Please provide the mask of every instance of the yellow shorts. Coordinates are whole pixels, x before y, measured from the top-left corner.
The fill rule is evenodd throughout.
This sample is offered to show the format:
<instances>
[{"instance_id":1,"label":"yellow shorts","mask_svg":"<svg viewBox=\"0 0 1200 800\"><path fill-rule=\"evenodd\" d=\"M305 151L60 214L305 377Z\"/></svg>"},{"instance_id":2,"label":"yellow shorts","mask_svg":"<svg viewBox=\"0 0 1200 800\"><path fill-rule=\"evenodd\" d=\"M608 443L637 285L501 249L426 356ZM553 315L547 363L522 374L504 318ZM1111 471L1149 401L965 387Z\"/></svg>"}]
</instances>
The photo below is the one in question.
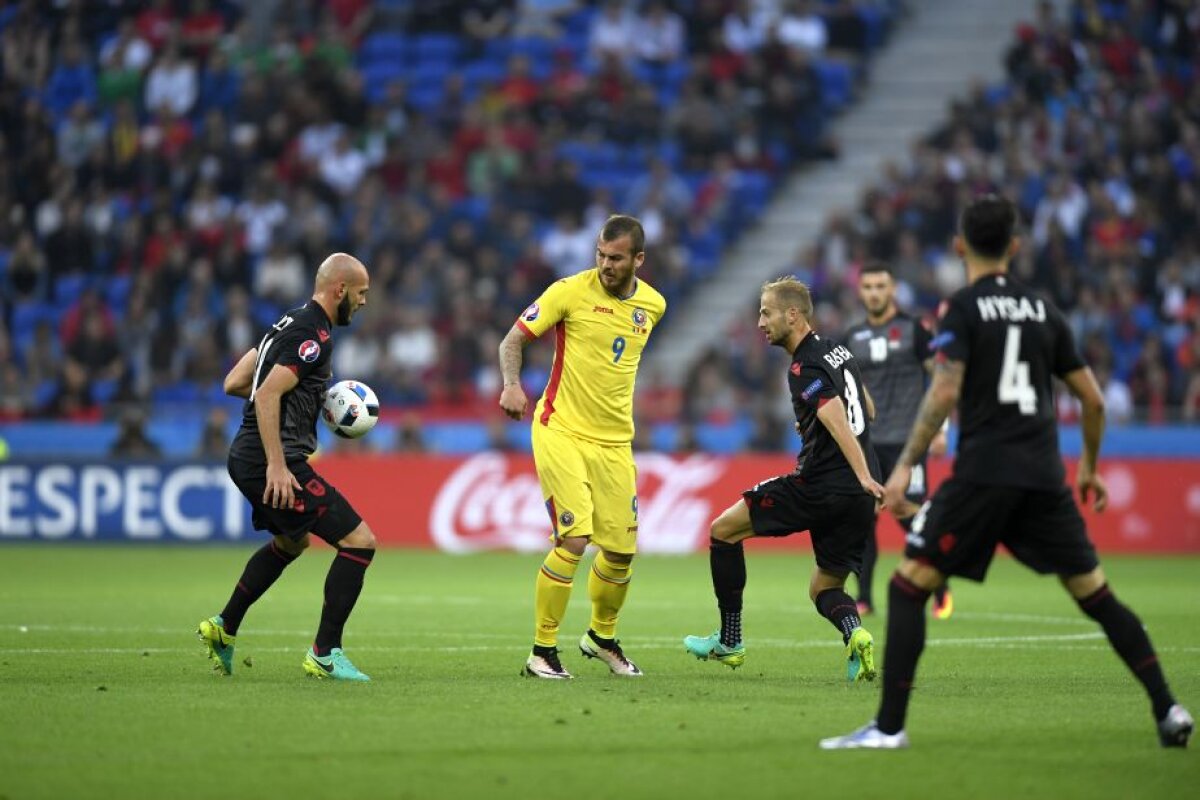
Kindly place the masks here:
<instances>
[{"instance_id":1,"label":"yellow shorts","mask_svg":"<svg viewBox=\"0 0 1200 800\"><path fill-rule=\"evenodd\" d=\"M632 554L636 552L637 520L636 468L630 445L600 445L545 426L536 421L532 424L532 445L538 476L548 512L552 520L553 538L586 537L595 545L609 552Z\"/></svg>"}]
</instances>

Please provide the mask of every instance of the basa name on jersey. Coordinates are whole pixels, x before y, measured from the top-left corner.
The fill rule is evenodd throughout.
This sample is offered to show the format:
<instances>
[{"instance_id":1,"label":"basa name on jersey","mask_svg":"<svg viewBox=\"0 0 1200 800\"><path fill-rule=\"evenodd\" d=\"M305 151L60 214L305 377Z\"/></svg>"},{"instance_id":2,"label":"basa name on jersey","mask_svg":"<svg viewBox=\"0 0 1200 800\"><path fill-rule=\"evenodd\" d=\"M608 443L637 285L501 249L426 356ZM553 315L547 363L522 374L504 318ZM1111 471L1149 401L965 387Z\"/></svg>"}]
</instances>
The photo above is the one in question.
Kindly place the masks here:
<instances>
[{"instance_id":1,"label":"basa name on jersey","mask_svg":"<svg viewBox=\"0 0 1200 800\"><path fill-rule=\"evenodd\" d=\"M666 311L666 299L640 278L631 297L622 300L607 292L600 281L597 269L590 269L552 283L522 314L515 324L531 339L555 329L555 353L549 381L535 409L534 422L603 444L624 444L633 441L633 398L636 373L647 339Z\"/></svg>"},{"instance_id":2,"label":"basa name on jersey","mask_svg":"<svg viewBox=\"0 0 1200 800\"><path fill-rule=\"evenodd\" d=\"M1049 301L1006 274L993 274L980 279L955 293L945 305L932 346L938 359L964 362L965 370L959 404L960 433L954 470L956 476L975 483L1051 490L1063 484L1065 472L1060 452L1051 377L1062 377L1084 366L1066 319Z\"/></svg>"},{"instance_id":3,"label":"basa name on jersey","mask_svg":"<svg viewBox=\"0 0 1200 800\"><path fill-rule=\"evenodd\" d=\"M331 322L320 305L312 301L306 305L286 312L260 340L252 381L252 393L244 405L241 425L230 447L230 456L255 463L265 463L265 455L259 431L254 402L257 389L276 365L291 369L300 382L280 399L280 434L286 461L305 460L317 447L316 423L324 400L327 384L332 374L331 359L333 348Z\"/></svg>"},{"instance_id":4,"label":"basa name on jersey","mask_svg":"<svg viewBox=\"0 0 1200 800\"><path fill-rule=\"evenodd\" d=\"M858 494L862 492L861 484L837 443L818 417L817 412L826 402L840 397L845 405L849 425L859 442L873 477L879 478L878 462L870 442L870 434L865 403L861 392L862 380L857 360L848 348L810 332L796 348L788 374L789 389L802 443L797 459L796 473L808 484L820 487L837 494Z\"/></svg>"}]
</instances>

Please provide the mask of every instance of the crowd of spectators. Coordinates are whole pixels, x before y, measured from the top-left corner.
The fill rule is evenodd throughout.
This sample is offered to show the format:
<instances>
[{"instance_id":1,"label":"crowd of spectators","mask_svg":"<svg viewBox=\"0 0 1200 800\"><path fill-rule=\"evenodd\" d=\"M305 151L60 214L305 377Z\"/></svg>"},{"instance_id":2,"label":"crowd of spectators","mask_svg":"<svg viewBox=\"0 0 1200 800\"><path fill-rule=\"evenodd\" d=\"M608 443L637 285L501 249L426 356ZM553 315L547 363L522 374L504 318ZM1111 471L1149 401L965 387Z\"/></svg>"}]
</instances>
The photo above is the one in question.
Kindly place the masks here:
<instances>
[{"instance_id":1,"label":"crowd of spectators","mask_svg":"<svg viewBox=\"0 0 1200 800\"><path fill-rule=\"evenodd\" d=\"M128 406L207 409L220 400L220 376L283 310L307 298L316 264L334 249L354 252L372 269L372 300L352 329L339 334L334 373L368 380L387 404L467 414L497 390L493 352L516 314L555 276L588 267L599 221L616 209L644 218L651 254L646 277L674 301L716 267L720 252L790 164L834 154L824 123L848 99L856 77L899 6L897 0L604 0L379 0L143 0L0 2L0 277L5 325L0 326L0 418L120 419ZM531 357L531 390L550 359L544 348Z\"/></svg>"},{"instance_id":2,"label":"crowd of spectators","mask_svg":"<svg viewBox=\"0 0 1200 800\"><path fill-rule=\"evenodd\" d=\"M1020 277L1043 290L1067 313L1084 358L1094 368L1107 396L1110 420L1158 423L1200 420L1200 10L1196 4L1169 0L1135 3L1078 0L1059 13L1051 3L1041 3L1036 19L1017 28L1006 58L1007 82L1000 86L979 85L957 102L903 162L890 165L853 210L831 215L818 241L783 268L814 286L818 329L837 334L862 316L856 292L859 269L868 258L889 262L898 278L900 305L933 319L940 300L960 287L966 276L950 248L958 214L970 198L984 191L1003 192L1021 208L1023 247L1012 268ZM749 319L694 364L680 402L689 421L721 420L747 408L768 417L779 382L763 372L761 339ZM1059 414L1068 421L1078 417L1072 401L1062 400Z\"/></svg>"}]
</instances>

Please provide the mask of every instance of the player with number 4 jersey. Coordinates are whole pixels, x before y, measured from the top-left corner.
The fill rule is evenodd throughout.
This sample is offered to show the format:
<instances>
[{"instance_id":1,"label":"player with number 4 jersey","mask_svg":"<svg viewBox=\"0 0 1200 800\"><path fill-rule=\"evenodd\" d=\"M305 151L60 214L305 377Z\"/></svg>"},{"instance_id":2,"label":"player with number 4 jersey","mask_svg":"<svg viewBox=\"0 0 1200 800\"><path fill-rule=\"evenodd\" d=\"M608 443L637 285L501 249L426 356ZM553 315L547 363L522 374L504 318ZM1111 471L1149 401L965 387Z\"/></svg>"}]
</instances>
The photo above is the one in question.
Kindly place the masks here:
<instances>
[{"instance_id":1,"label":"player with number 4 jersey","mask_svg":"<svg viewBox=\"0 0 1200 800\"><path fill-rule=\"evenodd\" d=\"M597 240L596 267L553 283L520 316L501 345L499 354L504 383L499 405L514 420L523 416L527 403L519 378L523 347L528 342L554 330L555 354L549 381L533 413L532 442L537 471L552 529L553 547L542 563L535 584L535 641L522 674L535 678L564 679L573 677L562 665L557 647L558 629L569 599L576 569L589 542L599 548L587 577L592 607L591 625L578 644L583 655L604 662L615 675L640 676L642 671L625 656L615 637L615 626L628 589L638 530L636 470L632 455L634 387L637 369L648 338L666 311L665 298L635 274L644 260L644 231L637 218L616 214L607 220Z\"/></svg>"},{"instance_id":2,"label":"player with number 4 jersey","mask_svg":"<svg viewBox=\"0 0 1200 800\"><path fill-rule=\"evenodd\" d=\"M860 570L866 538L873 530L877 498L882 497L878 465L870 443L869 422L874 407L864 389L856 358L846 347L823 338L811 329L812 299L807 286L793 278L783 278L763 285L758 326L769 342L793 353L787 377L802 445L794 472L762 482L743 493L742 499L723 512L711 525L710 567L721 620L721 630L709 636L689 636L684 638L685 650L700 659L718 661L735 668L745 661L741 627L742 597L746 581L743 541L751 537L779 537L809 530L817 563L809 583L809 596L819 612L843 635L848 681L873 680L875 675L872 635L862 628L855 601L844 591L846 577Z\"/></svg>"},{"instance_id":3,"label":"player with number 4 jersey","mask_svg":"<svg viewBox=\"0 0 1200 800\"><path fill-rule=\"evenodd\" d=\"M895 749L909 747L906 723L908 706L926 636L924 607L932 592L952 574L982 583L998 546L1003 544L1016 560L1038 573L1055 575L1086 616L1094 620L1146 692L1162 746L1186 747L1195 720L1175 699L1145 628L1132 610L1118 600L1108 582L1070 489L1066 486L1054 408L1052 378L1057 376L1081 403L1083 444L1075 479L1081 503L1093 500L1097 513L1107 506L1107 488L1097 469L1104 424L1104 399L1094 376L1080 356L1066 318L1050 301L1009 274L1009 264L1020 248L1015 203L995 194L973 199L962 214L954 248L966 268L968 285L953 295L944 308L935 340L935 371L904 448L885 486L885 499L895 514L907 513L904 496L913 468L953 407L958 406L961 434L953 474L913 518L904 557L890 581L882 698L875 718L852 733L821 740L822 749ZM1072 665L1074 661L1060 652L1061 664Z\"/></svg>"}]
</instances>

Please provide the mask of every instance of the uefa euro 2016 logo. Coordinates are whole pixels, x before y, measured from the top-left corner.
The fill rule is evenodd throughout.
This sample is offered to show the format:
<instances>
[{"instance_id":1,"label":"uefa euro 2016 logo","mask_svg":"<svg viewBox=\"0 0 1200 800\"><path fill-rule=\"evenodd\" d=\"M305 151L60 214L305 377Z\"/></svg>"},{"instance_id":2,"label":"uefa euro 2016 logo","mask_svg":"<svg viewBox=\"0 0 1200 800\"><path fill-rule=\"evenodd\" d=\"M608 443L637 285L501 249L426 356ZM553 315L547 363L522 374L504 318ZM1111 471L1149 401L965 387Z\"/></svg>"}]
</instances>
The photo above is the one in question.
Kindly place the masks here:
<instances>
[{"instance_id":1,"label":"uefa euro 2016 logo","mask_svg":"<svg viewBox=\"0 0 1200 800\"><path fill-rule=\"evenodd\" d=\"M316 360L320 353L320 345L314 340L306 340L299 346L298 353L299 357L306 363L310 363Z\"/></svg>"}]
</instances>

